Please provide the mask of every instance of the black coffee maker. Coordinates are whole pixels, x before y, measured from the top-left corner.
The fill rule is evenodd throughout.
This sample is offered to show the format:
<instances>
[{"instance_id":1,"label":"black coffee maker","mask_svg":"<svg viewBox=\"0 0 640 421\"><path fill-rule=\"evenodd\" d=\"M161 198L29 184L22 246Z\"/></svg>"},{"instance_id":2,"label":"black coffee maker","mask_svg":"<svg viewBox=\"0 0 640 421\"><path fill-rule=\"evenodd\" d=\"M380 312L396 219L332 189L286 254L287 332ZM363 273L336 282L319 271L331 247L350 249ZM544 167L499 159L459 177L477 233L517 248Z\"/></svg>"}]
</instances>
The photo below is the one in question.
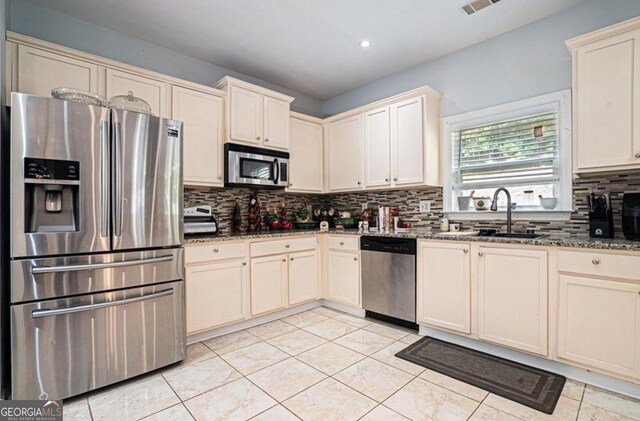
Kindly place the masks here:
<instances>
[{"instance_id":1,"label":"black coffee maker","mask_svg":"<svg viewBox=\"0 0 640 421\"><path fill-rule=\"evenodd\" d=\"M591 238L613 238L614 234L613 214L611 207L610 194L596 195L592 192L588 195L589 215L589 233Z\"/></svg>"},{"instance_id":2,"label":"black coffee maker","mask_svg":"<svg viewBox=\"0 0 640 421\"><path fill-rule=\"evenodd\" d=\"M625 193L623 197L622 224L623 233L626 239L638 241L640 240L640 193Z\"/></svg>"}]
</instances>

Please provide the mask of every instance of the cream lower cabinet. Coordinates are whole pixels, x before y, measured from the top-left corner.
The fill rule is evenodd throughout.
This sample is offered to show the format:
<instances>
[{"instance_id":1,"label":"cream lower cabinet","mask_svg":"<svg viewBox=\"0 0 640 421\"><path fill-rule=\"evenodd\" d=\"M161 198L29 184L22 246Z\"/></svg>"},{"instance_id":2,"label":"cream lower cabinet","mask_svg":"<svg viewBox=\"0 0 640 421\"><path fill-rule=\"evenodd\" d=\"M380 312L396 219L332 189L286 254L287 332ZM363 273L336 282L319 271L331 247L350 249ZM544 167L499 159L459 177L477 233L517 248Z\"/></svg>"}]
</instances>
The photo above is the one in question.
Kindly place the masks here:
<instances>
[{"instance_id":1,"label":"cream lower cabinet","mask_svg":"<svg viewBox=\"0 0 640 421\"><path fill-rule=\"evenodd\" d=\"M287 254L280 254L270 256L251 258L251 313L253 316L277 310L286 308L288 299L287 281L288 275Z\"/></svg>"},{"instance_id":2,"label":"cream lower cabinet","mask_svg":"<svg viewBox=\"0 0 640 421\"><path fill-rule=\"evenodd\" d=\"M471 334L471 300L470 245L466 243L446 243L441 241L431 242L422 241L418 243L417 262L417 301L418 323L433 327L442 328L456 332L467 334Z\"/></svg>"},{"instance_id":3,"label":"cream lower cabinet","mask_svg":"<svg viewBox=\"0 0 640 421\"><path fill-rule=\"evenodd\" d=\"M359 254L356 252L348 252L333 250L329 249L327 253L327 298L330 300L356 307L361 307L360 269Z\"/></svg>"},{"instance_id":4,"label":"cream lower cabinet","mask_svg":"<svg viewBox=\"0 0 640 421\"><path fill-rule=\"evenodd\" d=\"M547 251L541 250L506 248L478 247L477 257L478 295L478 337L483 340L537 354L547 355L548 274Z\"/></svg>"},{"instance_id":5,"label":"cream lower cabinet","mask_svg":"<svg viewBox=\"0 0 640 421\"><path fill-rule=\"evenodd\" d=\"M293 305L317 299L319 295L318 275L318 258L316 250L293 253L289 253L288 272L288 304Z\"/></svg>"}]
</instances>

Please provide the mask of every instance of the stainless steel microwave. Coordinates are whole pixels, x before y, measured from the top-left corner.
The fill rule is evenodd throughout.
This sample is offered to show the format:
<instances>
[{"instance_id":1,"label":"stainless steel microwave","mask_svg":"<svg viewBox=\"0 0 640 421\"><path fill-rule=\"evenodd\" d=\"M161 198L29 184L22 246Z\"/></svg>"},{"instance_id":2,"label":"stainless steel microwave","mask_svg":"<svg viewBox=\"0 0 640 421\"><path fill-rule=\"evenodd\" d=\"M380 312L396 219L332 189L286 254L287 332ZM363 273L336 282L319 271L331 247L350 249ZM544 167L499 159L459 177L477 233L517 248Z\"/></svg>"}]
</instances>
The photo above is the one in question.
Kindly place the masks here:
<instances>
[{"instance_id":1,"label":"stainless steel microwave","mask_svg":"<svg viewBox=\"0 0 640 421\"><path fill-rule=\"evenodd\" d=\"M236 187L279 188L283 188L288 186L289 182L288 174L289 170L289 153L229 143L225 143L225 186Z\"/></svg>"}]
</instances>

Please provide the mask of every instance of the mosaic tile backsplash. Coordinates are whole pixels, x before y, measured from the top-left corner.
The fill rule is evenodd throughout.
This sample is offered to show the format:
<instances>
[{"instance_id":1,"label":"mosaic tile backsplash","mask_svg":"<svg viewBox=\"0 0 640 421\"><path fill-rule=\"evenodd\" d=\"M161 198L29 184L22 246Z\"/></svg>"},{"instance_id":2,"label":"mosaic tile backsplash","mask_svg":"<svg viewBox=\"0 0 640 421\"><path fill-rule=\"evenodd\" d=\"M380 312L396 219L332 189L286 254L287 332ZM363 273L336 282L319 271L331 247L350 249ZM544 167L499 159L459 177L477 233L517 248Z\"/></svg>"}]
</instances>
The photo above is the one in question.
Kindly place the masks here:
<instances>
[{"instance_id":1,"label":"mosaic tile backsplash","mask_svg":"<svg viewBox=\"0 0 640 421\"><path fill-rule=\"evenodd\" d=\"M263 213L267 207L280 209L280 205L284 200L290 217L294 217L292 211L305 208L309 205L326 208L330 206L341 210L360 211L362 203L377 203L383 206L399 206L402 219L413 223L414 228L437 228L443 205L441 188L426 188L415 190L398 190L346 193L327 195L288 194L282 191L263 190L259 192ZM569 221L530 222L522 221L514 221L513 228L517 231L533 230L548 233L588 234L588 209L586 195L592 191L597 194L610 193L613 211L616 237L622 237L621 226L621 215L622 197L624 192L640 192L640 173L578 178L573 181L574 199L574 212ZM243 219L243 230L246 230L248 201L250 190L237 188L223 189L203 189L187 188L184 195L185 203L213 205L222 232L231 232L231 218L236 198L240 199ZM506 231L506 221L460 221L465 229L494 228ZM431 200L431 214L423 214L419 212L419 200Z\"/></svg>"}]
</instances>

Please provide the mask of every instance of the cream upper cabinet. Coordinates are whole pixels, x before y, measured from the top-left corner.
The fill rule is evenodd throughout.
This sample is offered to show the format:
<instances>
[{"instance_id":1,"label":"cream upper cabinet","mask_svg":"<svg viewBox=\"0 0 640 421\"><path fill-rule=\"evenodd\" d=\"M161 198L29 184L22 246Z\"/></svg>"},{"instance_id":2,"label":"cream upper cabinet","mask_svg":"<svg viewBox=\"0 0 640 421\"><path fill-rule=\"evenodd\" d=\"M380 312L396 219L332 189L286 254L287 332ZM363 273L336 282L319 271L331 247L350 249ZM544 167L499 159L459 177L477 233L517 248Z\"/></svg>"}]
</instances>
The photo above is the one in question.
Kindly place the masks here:
<instances>
[{"instance_id":1,"label":"cream upper cabinet","mask_svg":"<svg viewBox=\"0 0 640 421\"><path fill-rule=\"evenodd\" d=\"M572 49L573 71L573 123L574 173L597 172L640 168L640 18L617 25L567 41L567 45Z\"/></svg>"},{"instance_id":2,"label":"cream upper cabinet","mask_svg":"<svg viewBox=\"0 0 640 421\"><path fill-rule=\"evenodd\" d=\"M327 298L330 300L356 307L360 307L361 303L360 270L359 253L337 251L329 249L327 256L327 267L328 271L327 276Z\"/></svg>"},{"instance_id":3,"label":"cream upper cabinet","mask_svg":"<svg viewBox=\"0 0 640 421\"><path fill-rule=\"evenodd\" d=\"M288 254L289 261L288 264L288 293L289 295L288 304L293 305L317 299L319 295L318 257L316 250L293 253Z\"/></svg>"},{"instance_id":4,"label":"cream upper cabinet","mask_svg":"<svg viewBox=\"0 0 640 421\"><path fill-rule=\"evenodd\" d=\"M253 316L268 312L286 308L288 300L287 282L288 276L287 254L279 254L270 256L253 258L251 260L251 313Z\"/></svg>"},{"instance_id":5,"label":"cream upper cabinet","mask_svg":"<svg viewBox=\"0 0 640 421\"><path fill-rule=\"evenodd\" d=\"M98 66L91 63L23 45L17 45L17 86L14 90L21 93L50 97L52 88L69 87L93 92L98 94L102 93L98 86Z\"/></svg>"},{"instance_id":6,"label":"cream upper cabinet","mask_svg":"<svg viewBox=\"0 0 640 421\"><path fill-rule=\"evenodd\" d=\"M204 186L223 187L223 155L222 151L223 107L223 99L215 95L191 89L174 86L172 90L172 118L183 122L183 169L184 185L189 186Z\"/></svg>"},{"instance_id":7,"label":"cream upper cabinet","mask_svg":"<svg viewBox=\"0 0 640 421\"><path fill-rule=\"evenodd\" d=\"M218 262L193 266L187 265L185 270L186 298L186 314L187 334L191 334L233 322L244 320L249 316L249 286L247 264L241 260Z\"/></svg>"},{"instance_id":8,"label":"cream upper cabinet","mask_svg":"<svg viewBox=\"0 0 640 421\"><path fill-rule=\"evenodd\" d=\"M559 359L575 362L591 367L637 379L640 375L640 284L623 282L562 273L559 275L558 314L558 345L557 355Z\"/></svg>"},{"instance_id":9,"label":"cream upper cabinet","mask_svg":"<svg viewBox=\"0 0 640 421\"><path fill-rule=\"evenodd\" d=\"M230 124L230 139L237 141L258 144L262 144L262 98L260 94L243 88L232 86L230 90L229 101L230 105L229 110L230 114L229 118Z\"/></svg>"},{"instance_id":10,"label":"cream upper cabinet","mask_svg":"<svg viewBox=\"0 0 640 421\"><path fill-rule=\"evenodd\" d=\"M424 175L425 157L423 96L419 96L390 105L391 125L391 171L394 186L420 184L424 183Z\"/></svg>"},{"instance_id":11,"label":"cream upper cabinet","mask_svg":"<svg viewBox=\"0 0 640 421\"><path fill-rule=\"evenodd\" d=\"M365 187L387 186L391 185L390 164L391 149L389 107L384 107L364 113L363 119L364 121L365 175Z\"/></svg>"},{"instance_id":12,"label":"cream upper cabinet","mask_svg":"<svg viewBox=\"0 0 640 421\"><path fill-rule=\"evenodd\" d=\"M478 247L478 334L480 339L541 355L547 355L547 302L548 278L547 251L525 249Z\"/></svg>"},{"instance_id":13,"label":"cream upper cabinet","mask_svg":"<svg viewBox=\"0 0 640 421\"><path fill-rule=\"evenodd\" d=\"M170 119L169 110L167 106L168 99L167 94L168 84L165 82L131 73L115 70L107 69L106 74L106 94L107 98L118 95L127 95L130 91L135 96L144 100L150 104L152 113L157 116Z\"/></svg>"},{"instance_id":14,"label":"cream upper cabinet","mask_svg":"<svg viewBox=\"0 0 640 421\"><path fill-rule=\"evenodd\" d=\"M470 264L470 245L465 243L448 243L439 241L437 242L419 242L417 257L417 288L418 294L417 301L418 323L462 333L471 334L471 287Z\"/></svg>"},{"instance_id":15,"label":"cream upper cabinet","mask_svg":"<svg viewBox=\"0 0 640 421\"><path fill-rule=\"evenodd\" d=\"M328 191L354 190L362 188L362 177L361 173L362 169L362 115L358 115L329 123L327 127L327 147Z\"/></svg>"},{"instance_id":16,"label":"cream upper cabinet","mask_svg":"<svg viewBox=\"0 0 640 421\"><path fill-rule=\"evenodd\" d=\"M288 150L290 142L289 120L290 106L288 102L266 96L263 96L263 102L264 118L263 123L264 146Z\"/></svg>"},{"instance_id":17,"label":"cream upper cabinet","mask_svg":"<svg viewBox=\"0 0 640 421\"><path fill-rule=\"evenodd\" d=\"M287 191L296 192L306 192L321 193L323 189L323 128L320 120L314 122L299 118L291 118L290 119L290 142L289 146L290 158L289 162L290 170L290 183Z\"/></svg>"}]
</instances>

